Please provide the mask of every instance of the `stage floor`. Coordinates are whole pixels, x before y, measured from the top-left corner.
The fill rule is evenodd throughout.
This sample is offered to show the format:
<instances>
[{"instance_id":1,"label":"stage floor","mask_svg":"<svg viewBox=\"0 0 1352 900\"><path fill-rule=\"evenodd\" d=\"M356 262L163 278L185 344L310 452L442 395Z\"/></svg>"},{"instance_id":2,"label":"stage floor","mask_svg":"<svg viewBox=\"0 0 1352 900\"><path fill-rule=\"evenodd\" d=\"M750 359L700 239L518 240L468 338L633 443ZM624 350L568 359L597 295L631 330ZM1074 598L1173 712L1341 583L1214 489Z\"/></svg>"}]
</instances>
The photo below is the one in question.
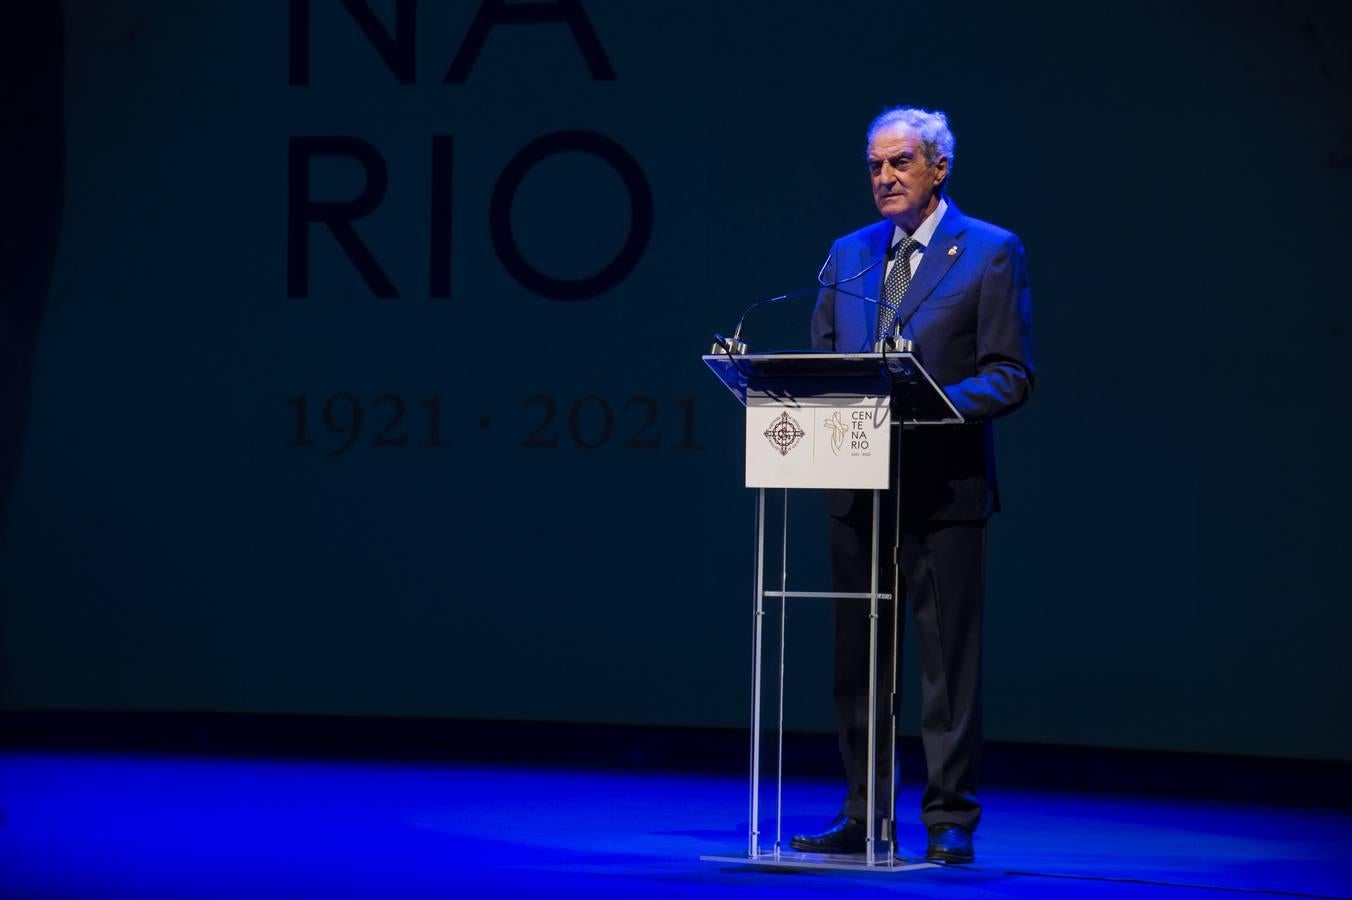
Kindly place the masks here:
<instances>
[{"instance_id":1,"label":"stage floor","mask_svg":"<svg viewBox=\"0 0 1352 900\"><path fill-rule=\"evenodd\" d=\"M610 897L831 896L865 889L889 895L959 898L1219 898L1239 891L1286 896L1341 897L1352 893L1352 812L1218 803L1144 795L1122 796L992 788L983 795L987 813L976 840L977 865L887 874L768 870L699 862L699 855L745 851L746 783L738 777L564 769L131 755L11 752L0 754L0 895L7 898L498 897ZM839 800L834 783L794 780L785 792L785 833L823 826ZM900 808L902 849L918 854L924 849L914 793L905 793Z\"/></svg>"}]
</instances>

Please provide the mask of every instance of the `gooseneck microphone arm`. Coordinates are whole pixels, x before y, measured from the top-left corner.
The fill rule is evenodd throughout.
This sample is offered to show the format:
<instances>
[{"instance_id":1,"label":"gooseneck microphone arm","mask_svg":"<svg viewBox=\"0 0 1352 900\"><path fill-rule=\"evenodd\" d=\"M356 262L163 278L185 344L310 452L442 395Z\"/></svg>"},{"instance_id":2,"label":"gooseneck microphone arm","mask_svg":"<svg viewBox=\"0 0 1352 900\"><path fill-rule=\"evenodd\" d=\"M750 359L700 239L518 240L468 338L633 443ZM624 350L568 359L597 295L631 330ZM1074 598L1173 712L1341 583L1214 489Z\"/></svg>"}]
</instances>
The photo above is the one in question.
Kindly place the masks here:
<instances>
[{"instance_id":1,"label":"gooseneck microphone arm","mask_svg":"<svg viewBox=\"0 0 1352 900\"><path fill-rule=\"evenodd\" d=\"M822 285L823 289L830 287L837 289L840 293L892 311L894 320L892 334L880 337L873 345L874 353L881 353L885 358L889 353L904 352L911 352L914 346L912 341L902 337L903 328L909 322L910 314L904 319L897 318L901 305L900 301L893 303L848 290L837 288L833 285ZM850 279L843 279L838 284L859 276L855 275ZM875 267L881 260L871 264ZM817 279L821 280L821 272Z\"/></svg>"},{"instance_id":2,"label":"gooseneck microphone arm","mask_svg":"<svg viewBox=\"0 0 1352 900\"><path fill-rule=\"evenodd\" d=\"M815 293L825 289L833 289L840 285L856 280L881 264L887 257L882 257L851 276L828 283L821 283L822 274L830 260L830 256L819 272L817 286L804 290L792 292L760 300L750 305L741 315L731 340L720 339L720 343L740 344L740 337L745 320L753 310L761 306L777 303ZM852 296L861 297L863 296L846 291L841 291ZM882 301L871 300L877 304ZM868 301L872 298L862 297Z\"/></svg>"},{"instance_id":3,"label":"gooseneck microphone arm","mask_svg":"<svg viewBox=\"0 0 1352 900\"><path fill-rule=\"evenodd\" d=\"M850 297L856 298L877 306L884 307L892 310L894 314L899 310L899 306L895 304L879 299L867 296L856 292L845 290L839 290L840 293Z\"/></svg>"}]
</instances>

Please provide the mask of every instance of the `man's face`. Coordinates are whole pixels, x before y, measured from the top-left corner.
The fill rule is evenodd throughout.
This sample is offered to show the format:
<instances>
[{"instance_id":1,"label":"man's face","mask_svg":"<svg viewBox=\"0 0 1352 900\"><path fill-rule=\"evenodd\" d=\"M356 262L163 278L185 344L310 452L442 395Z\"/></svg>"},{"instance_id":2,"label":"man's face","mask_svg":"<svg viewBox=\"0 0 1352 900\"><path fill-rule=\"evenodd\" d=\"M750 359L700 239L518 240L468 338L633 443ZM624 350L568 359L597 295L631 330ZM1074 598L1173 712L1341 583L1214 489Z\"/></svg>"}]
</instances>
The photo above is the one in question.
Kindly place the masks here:
<instances>
[{"instance_id":1,"label":"man's face","mask_svg":"<svg viewBox=\"0 0 1352 900\"><path fill-rule=\"evenodd\" d=\"M931 164L925 157L921 140L914 130L900 123L880 128L869 141L867 156L875 205L883 217L909 231L913 231L938 204L937 189L947 175L948 159L942 156Z\"/></svg>"}]
</instances>

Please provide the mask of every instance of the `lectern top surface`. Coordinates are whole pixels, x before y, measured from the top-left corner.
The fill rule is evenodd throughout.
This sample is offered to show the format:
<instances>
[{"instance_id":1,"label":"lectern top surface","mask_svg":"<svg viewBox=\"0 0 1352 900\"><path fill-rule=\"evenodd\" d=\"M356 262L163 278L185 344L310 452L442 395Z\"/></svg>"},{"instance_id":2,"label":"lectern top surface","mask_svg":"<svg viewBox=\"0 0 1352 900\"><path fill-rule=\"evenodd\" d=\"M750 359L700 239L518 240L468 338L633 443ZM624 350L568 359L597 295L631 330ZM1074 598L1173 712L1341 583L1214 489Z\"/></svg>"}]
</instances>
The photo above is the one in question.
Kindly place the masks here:
<instances>
[{"instance_id":1,"label":"lectern top surface","mask_svg":"<svg viewBox=\"0 0 1352 900\"><path fill-rule=\"evenodd\" d=\"M892 395L893 421L914 424L961 424L964 420L942 390L930 377L912 353L835 353L801 352L727 355L720 353L702 356L705 363L744 406L749 396L768 395L799 398Z\"/></svg>"}]
</instances>

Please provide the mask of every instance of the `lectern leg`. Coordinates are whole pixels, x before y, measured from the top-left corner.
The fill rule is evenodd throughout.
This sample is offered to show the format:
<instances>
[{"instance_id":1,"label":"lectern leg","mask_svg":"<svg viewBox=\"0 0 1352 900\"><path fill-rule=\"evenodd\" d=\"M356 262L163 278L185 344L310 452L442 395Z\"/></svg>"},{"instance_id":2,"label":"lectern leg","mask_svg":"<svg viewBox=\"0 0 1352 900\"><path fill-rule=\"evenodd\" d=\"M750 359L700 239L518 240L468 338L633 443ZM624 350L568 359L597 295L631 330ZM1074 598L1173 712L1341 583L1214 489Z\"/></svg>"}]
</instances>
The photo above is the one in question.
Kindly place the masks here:
<instances>
[{"instance_id":1,"label":"lectern leg","mask_svg":"<svg viewBox=\"0 0 1352 900\"><path fill-rule=\"evenodd\" d=\"M877 680L878 599L879 589L878 568L880 536L880 491L876 489L872 493L872 542L869 623L869 652L868 669L869 675L867 752L866 829L866 857L869 866L875 863L876 836L877 726Z\"/></svg>"},{"instance_id":2,"label":"lectern leg","mask_svg":"<svg viewBox=\"0 0 1352 900\"><path fill-rule=\"evenodd\" d=\"M756 538L753 614L753 661L752 684L750 786L748 830L748 851L751 858L759 856L759 785L760 763L762 655L761 656L764 591L765 488L757 490Z\"/></svg>"},{"instance_id":3,"label":"lectern leg","mask_svg":"<svg viewBox=\"0 0 1352 900\"><path fill-rule=\"evenodd\" d=\"M889 755L889 787L887 826L890 831L888 837L895 850L897 826L896 803L899 769L897 750L897 737L899 729L899 701L898 664L900 649L898 635L903 610L901 605L902 587L899 564L899 550L902 533L901 503L903 491L901 457L901 430L899 426L895 430L896 451L893 455L895 466L892 476L893 495L894 499L892 541L889 551L892 557L891 612L891 672L888 722L890 730Z\"/></svg>"},{"instance_id":4,"label":"lectern leg","mask_svg":"<svg viewBox=\"0 0 1352 900\"><path fill-rule=\"evenodd\" d=\"M778 709L776 785L776 821L774 850L777 855L782 847L782 803L783 785L784 707L786 630L787 612L787 535L789 490L783 489L780 603L781 619L780 623L778 687L777 695Z\"/></svg>"}]
</instances>

